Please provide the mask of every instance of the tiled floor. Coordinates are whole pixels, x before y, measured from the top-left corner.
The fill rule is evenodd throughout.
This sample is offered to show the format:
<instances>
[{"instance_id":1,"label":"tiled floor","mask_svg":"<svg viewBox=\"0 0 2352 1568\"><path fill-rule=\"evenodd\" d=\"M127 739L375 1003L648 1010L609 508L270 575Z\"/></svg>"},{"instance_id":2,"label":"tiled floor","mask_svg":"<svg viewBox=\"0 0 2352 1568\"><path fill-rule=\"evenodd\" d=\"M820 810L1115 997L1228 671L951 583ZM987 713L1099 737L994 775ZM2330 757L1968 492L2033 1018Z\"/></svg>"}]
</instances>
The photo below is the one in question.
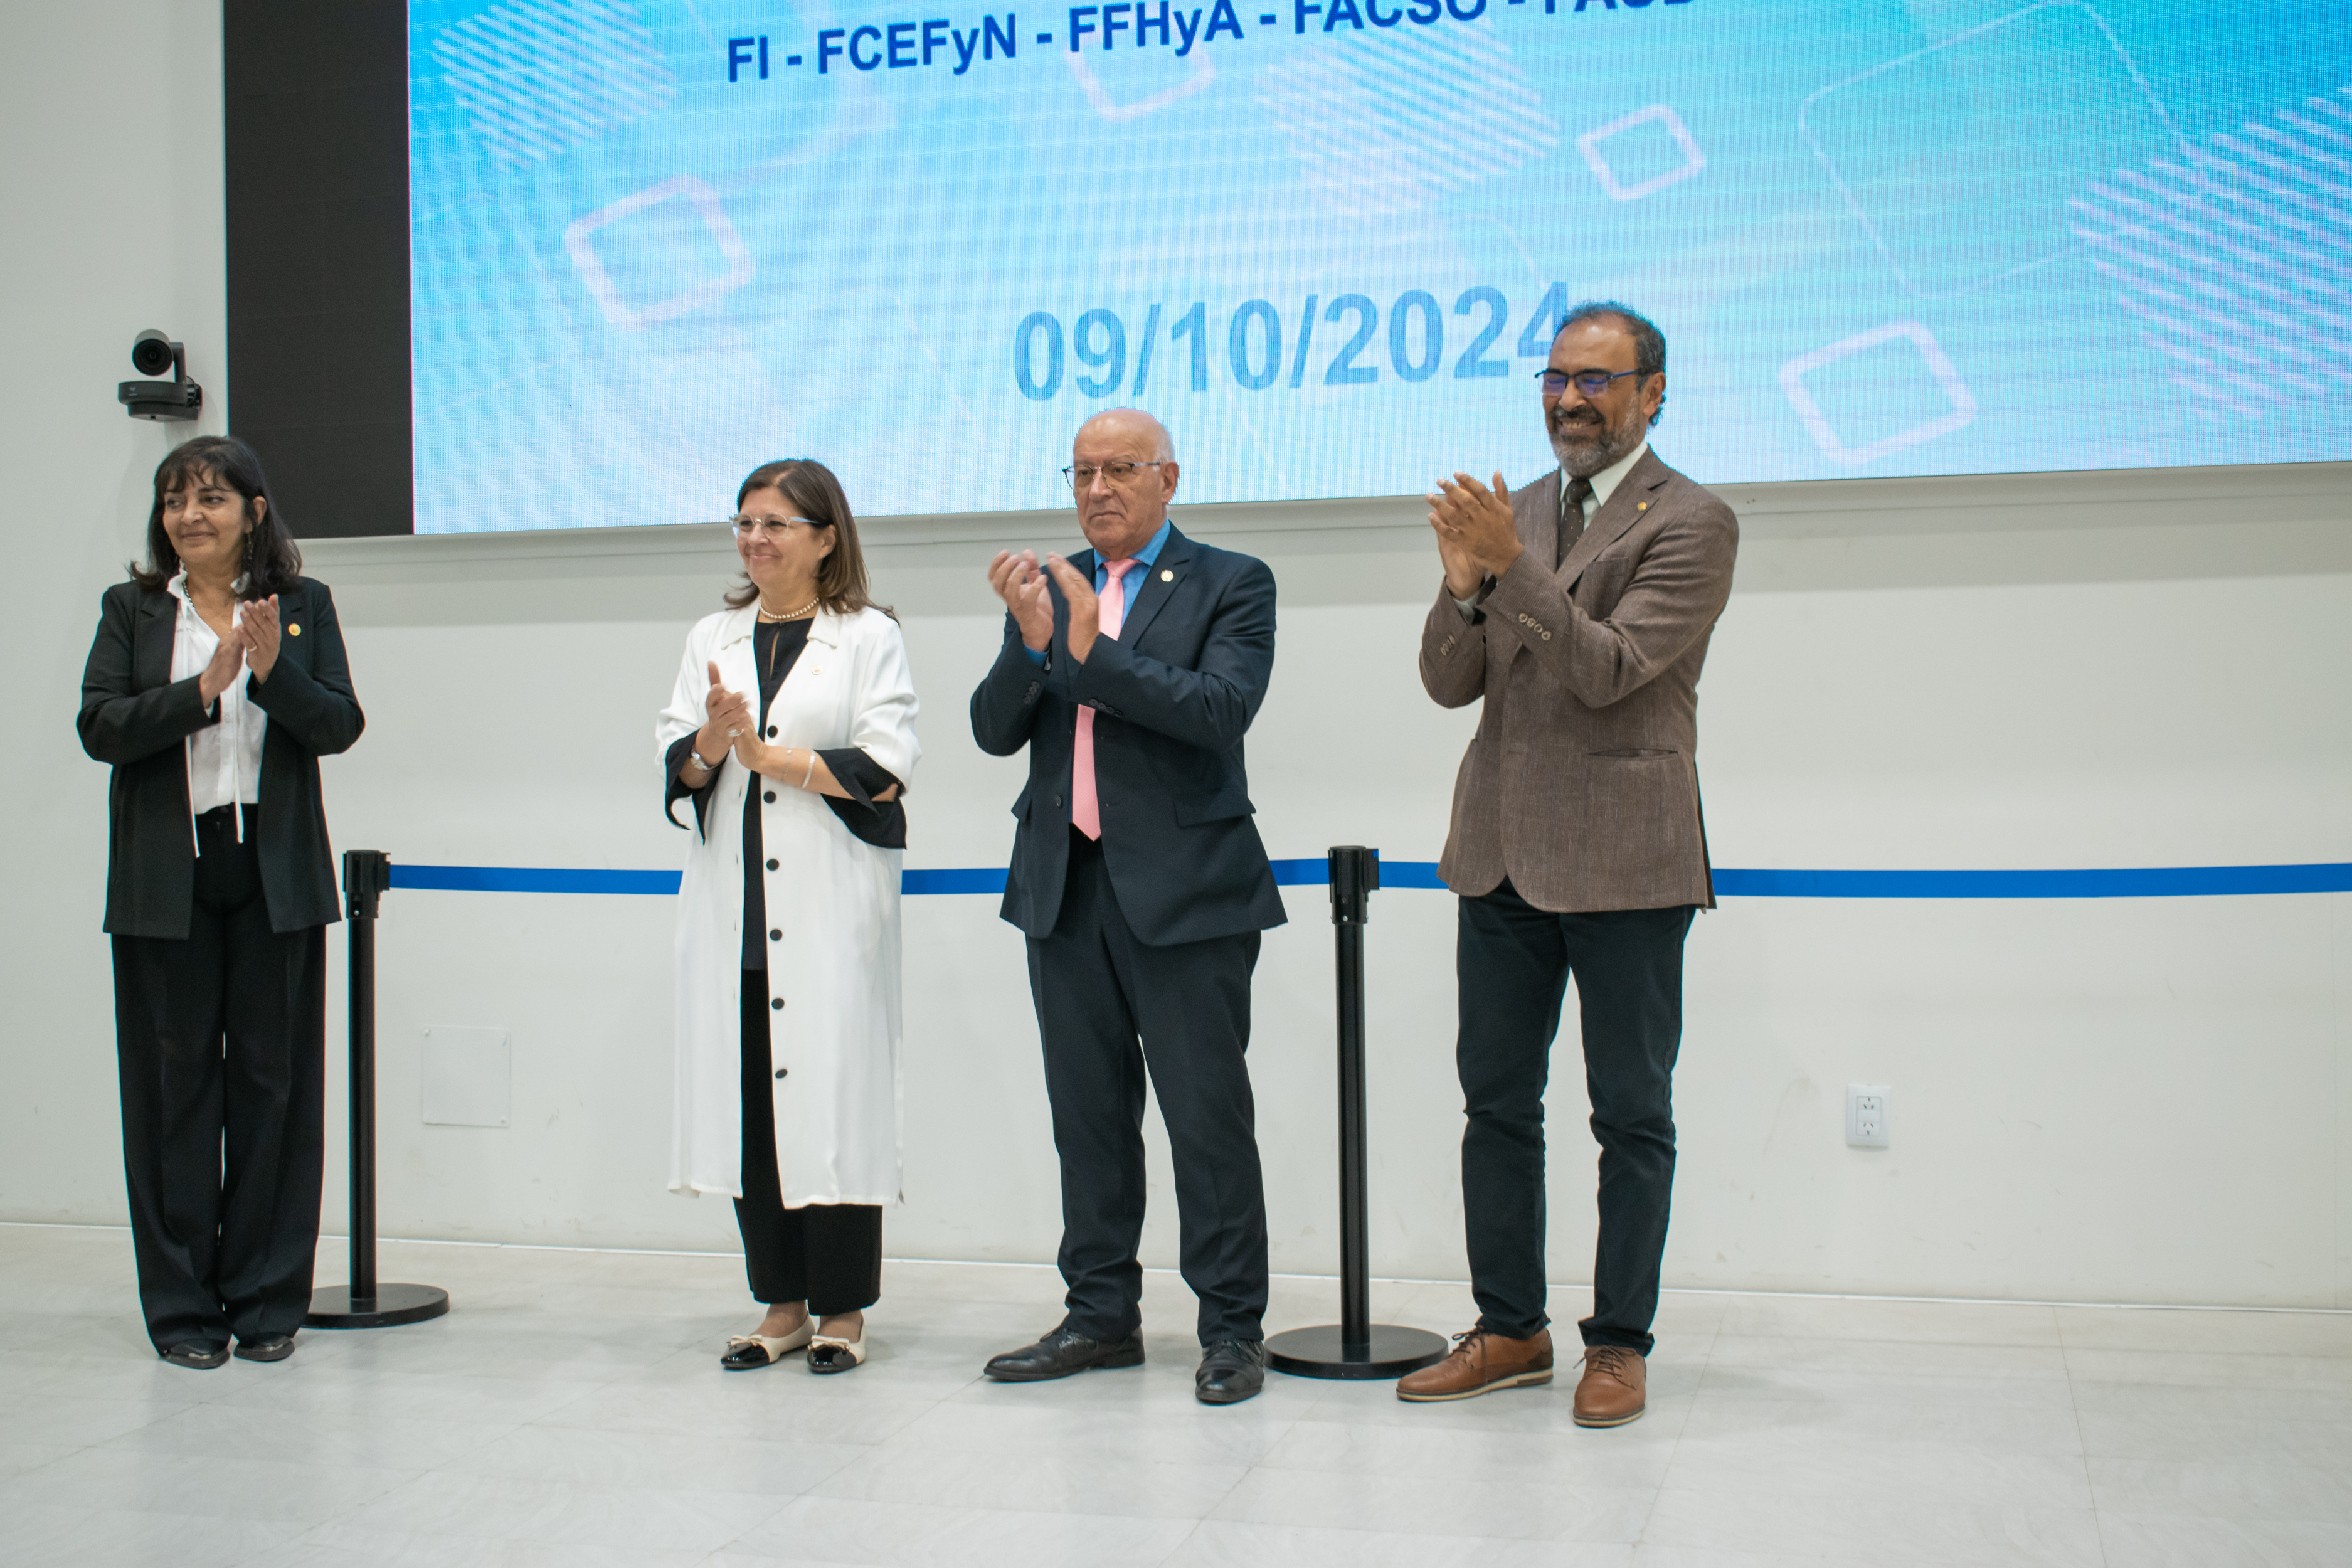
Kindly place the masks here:
<instances>
[{"instance_id":1,"label":"tiled floor","mask_svg":"<svg viewBox=\"0 0 2352 1568\"><path fill-rule=\"evenodd\" d=\"M795 1363L753 1374L721 1374L715 1353L750 1321L738 1266L723 1258L387 1244L383 1275L446 1286L458 1308L438 1322L371 1333L310 1332L289 1362L194 1373L157 1363L139 1330L124 1232L0 1226L0 1563L226 1565L706 1564L1189 1565L1746 1568L1801 1563L2352 1564L2352 1315L2196 1312L1669 1294L1645 1419L1616 1432L1580 1431L1569 1420L1570 1382L1438 1407L1401 1405L1387 1386L1275 1379L1256 1401L1213 1411L1192 1399L1191 1297L1171 1275L1148 1279L1149 1365L1035 1386L993 1386L977 1376L982 1361L1056 1321L1057 1279L1046 1269L892 1264L870 1330L876 1359L848 1377L812 1378ZM1376 1287L1377 1316L1454 1331L1471 1316L1459 1286ZM1328 1282L1277 1281L1273 1323L1326 1321L1336 1304Z\"/></svg>"}]
</instances>

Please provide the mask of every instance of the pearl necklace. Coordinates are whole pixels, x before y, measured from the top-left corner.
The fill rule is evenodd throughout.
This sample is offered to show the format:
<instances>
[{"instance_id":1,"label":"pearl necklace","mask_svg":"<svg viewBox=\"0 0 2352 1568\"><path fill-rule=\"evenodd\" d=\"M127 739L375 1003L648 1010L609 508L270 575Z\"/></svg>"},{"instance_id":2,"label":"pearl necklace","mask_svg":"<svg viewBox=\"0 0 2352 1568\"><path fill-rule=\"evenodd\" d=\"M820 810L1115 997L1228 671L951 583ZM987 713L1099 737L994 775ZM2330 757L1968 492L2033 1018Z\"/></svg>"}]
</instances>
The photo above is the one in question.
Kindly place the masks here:
<instances>
[{"instance_id":1,"label":"pearl necklace","mask_svg":"<svg viewBox=\"0 0 2352 1568\"><path fill-rule=\"evenodd\" d=\"M779 613L769 610L762 600L759 601L758 615L769 621L786 622L803 617L816 608L821 600L821 595L801 606L788 612Z\"/></svg>"}]
</instances>

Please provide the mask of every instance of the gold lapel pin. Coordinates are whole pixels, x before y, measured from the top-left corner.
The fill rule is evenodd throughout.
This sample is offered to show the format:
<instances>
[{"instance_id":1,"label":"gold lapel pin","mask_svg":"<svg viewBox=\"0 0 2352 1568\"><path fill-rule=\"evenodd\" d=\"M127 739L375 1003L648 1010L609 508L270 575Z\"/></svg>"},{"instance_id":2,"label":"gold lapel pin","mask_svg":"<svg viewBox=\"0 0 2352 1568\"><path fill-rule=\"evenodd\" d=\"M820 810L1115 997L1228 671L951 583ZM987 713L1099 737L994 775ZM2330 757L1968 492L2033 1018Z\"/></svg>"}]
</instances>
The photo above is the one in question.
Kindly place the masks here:
<instances>
[{"instance_id":1,"label":"gold lapel pin","mask_svg":"<svg viewBox=\"0 0 2352 1568\"><path fill-rule=\"evenodd\" d=\"M1637 502L1637 510L1646 510L1647 507L1650 503L1646 501Z\"/></svg>"},{"instance_id":2,"label":"gold lapel pin","mask_svg":"<svg viewBox=\"0 0 2352 1568\"><path fill-rule=\"evenodd\" d=\"M289 636L299 637L301 633L301 626L298 624L289 624L288 630Z\"/></svg>"},{"instance_id":3,"label":"gold lapel pin","mask_svg":"<svg viewBox=\"0 0 2352 1568\"><path fill-rule=\"evenodd\" d=\"M1160 579L1164 582L1172 582L1174 577L1173 569L1163 569L1160 574Z\"/></svg>"}]
</instances>

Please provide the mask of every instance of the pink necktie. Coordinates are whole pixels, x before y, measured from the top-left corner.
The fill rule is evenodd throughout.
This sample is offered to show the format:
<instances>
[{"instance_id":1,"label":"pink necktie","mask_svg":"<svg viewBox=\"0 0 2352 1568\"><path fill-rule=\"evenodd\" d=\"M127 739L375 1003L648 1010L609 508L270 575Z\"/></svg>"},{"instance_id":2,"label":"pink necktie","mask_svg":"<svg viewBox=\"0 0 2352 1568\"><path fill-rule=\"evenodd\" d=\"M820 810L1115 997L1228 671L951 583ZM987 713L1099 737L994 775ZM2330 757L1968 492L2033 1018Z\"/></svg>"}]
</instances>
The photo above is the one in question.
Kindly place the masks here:
<instances>
[{"instance_id":1,"label":"pink necktie","mask_svg":"<svg viewBox=\"0 0 2352 1568\"><path fill-rule=\"evenodd\" d=\"M1095 709L1081 706L1077 714L1073 762L1072 823L1090 839L1100 840L1101 829L1095 769L1094 735ZM1126 596L1123 580L1127 573L1140 563L1131 558L1105 563L1108 578L1099 599L1099 636L1116 640L1123 624Z\"/></svg>"}]
</instances>

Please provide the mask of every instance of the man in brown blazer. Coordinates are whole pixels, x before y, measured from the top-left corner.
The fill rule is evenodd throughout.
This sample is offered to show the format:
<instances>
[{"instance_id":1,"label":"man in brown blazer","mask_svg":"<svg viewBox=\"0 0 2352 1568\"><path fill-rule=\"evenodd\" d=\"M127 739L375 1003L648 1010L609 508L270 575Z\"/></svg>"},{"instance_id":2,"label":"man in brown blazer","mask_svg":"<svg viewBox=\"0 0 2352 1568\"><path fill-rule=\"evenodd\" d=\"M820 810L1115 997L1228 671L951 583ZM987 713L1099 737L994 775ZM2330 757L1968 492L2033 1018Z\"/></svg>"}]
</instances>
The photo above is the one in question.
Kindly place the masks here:
<instances>
[{"instance_id":1,"label":"man in brown blazer","mask_svg":"<svg viewBox=\"0 0 2352 1568\"><path fill-rule=\"evenodd\" d=\"M1696 690L1712 628L1728 597L1737 546L1737 521L1724 501L1663 463L1645 444L1665 397L1665 341L1651 321L1607 300L1577 307L1556 335L1542 382L1542 408L1559 468L1516 495L1457 473L1430 501L1445 584L1423 626L1419 664L1425 689L1445 708L1485 700L1480 725L1458 773L1440 877L1458 895L1458 1068L1467 1110L1462 1160L1469 1265L1480 1320L1445 1360L1399 1382L1405 1400L1451 1400L1552 1379L1546 1295L1543 1097L1567 982L1576 979L1592 1129L1601 1149L1593 1314L1580 1323L1585 1352L1572 1414L1580 1426L1618 1426L1642 1414L1675 1161L1671 1079L1680 1040L1682 945L1696 909L1714 905L1696 767Z\"/></svg>"}]
</instances>

